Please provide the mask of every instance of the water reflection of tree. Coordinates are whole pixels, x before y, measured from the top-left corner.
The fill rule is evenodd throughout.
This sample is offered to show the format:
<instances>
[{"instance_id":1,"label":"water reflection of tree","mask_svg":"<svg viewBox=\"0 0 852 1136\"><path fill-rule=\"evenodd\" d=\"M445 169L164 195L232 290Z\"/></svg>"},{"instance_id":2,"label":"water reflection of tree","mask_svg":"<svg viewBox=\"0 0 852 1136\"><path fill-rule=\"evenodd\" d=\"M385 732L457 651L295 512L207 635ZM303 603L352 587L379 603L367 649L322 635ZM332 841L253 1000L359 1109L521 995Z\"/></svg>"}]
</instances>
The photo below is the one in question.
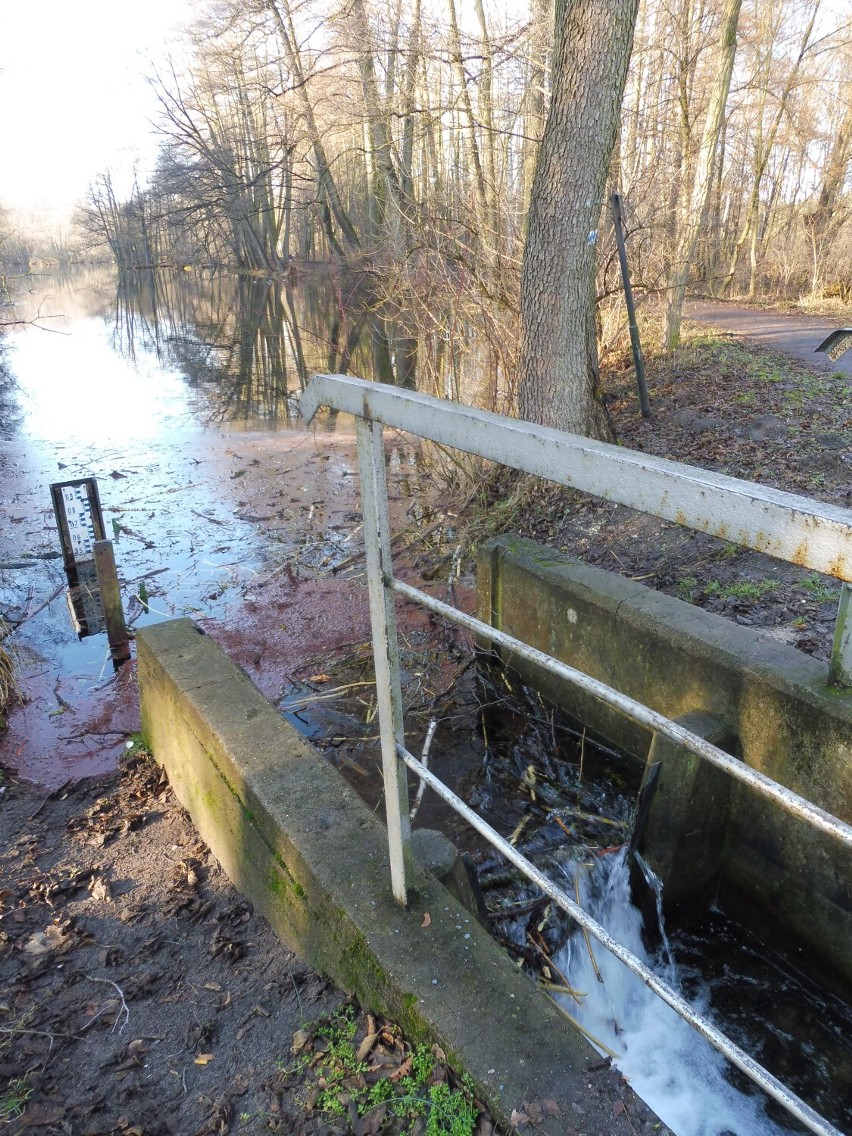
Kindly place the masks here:
<instances>
[{"instance_id":1,"label":"water reflection of tree","mask_svg":"<svg viewBox=\"0 0 852 1136\"><path fill-rule=\"evenodd\" d=\"M290 419L292 390L304 384L305 374L289 353L284 332L288 316L279 286L268 281L211 274L207 277L171 272L144 271L121 275L116 292L114 323L114 345L125 357L136 358L139 351L154 354L162 365L180 371L205 402L209 416L219 420L256 419L271 422Z\"/></svg>"},{"instance_id":2,"label":"water reflection of tree","mask_svg":"<svg viewBox=\"0 0 852 1136\"><path fill-rule=\"evenodd\" d=\"M371 276L364 273L318 273L301 284L304 316L312 338L318 343L325 342L327 358L326 369L333 373L356 373L360 376L412 389L416 388L418 349L417 340L405 332L396 314L391 311L389 304L378 296Z\"/></svg>"},{"instance_id":3,"label":"water reflection of tree","mask_svg":"<svg viewBox=\"0 0 852 1136\"><path fill-rule=\"evenodd\" d=\"M8 438L12 436L19 425L22 414L15 395L15 382L7 365L6 354L6 345L0 337L0 438Z\"/></svg>"},{"instance_id":4,"label":"water reflection of tree","mask_svg":"<svg viewBox=\"0 0 852 1136\"><path fill-rule=\"evenodd\" d=\"M8 345L4 334L17 322L14 299L10 286L5 276L0 271L0 438L10 438L15 431L21 418L21 412L15 397L15 382L7 364Z\"/></svg>"},{"instance_id":5,"label":"water reflection of tree","mask_svg":"<svg viewBox=\"0 0 852 1136\"><path fill-rule=\"evenodd\" d=\"M117 283L113 323L114 345L125 356L135 360L140 352L154 355L162 365L180 371L202 398L211 417L221 420L288 421L293 413L293 395L304 388L312 372L353 373L412 388L416 384L417 341L401 333L386 304L378 300L366 274L333 275L320 271L297 283L251 277L152 270L121 274Z\"/></svg>"}]
</instances>

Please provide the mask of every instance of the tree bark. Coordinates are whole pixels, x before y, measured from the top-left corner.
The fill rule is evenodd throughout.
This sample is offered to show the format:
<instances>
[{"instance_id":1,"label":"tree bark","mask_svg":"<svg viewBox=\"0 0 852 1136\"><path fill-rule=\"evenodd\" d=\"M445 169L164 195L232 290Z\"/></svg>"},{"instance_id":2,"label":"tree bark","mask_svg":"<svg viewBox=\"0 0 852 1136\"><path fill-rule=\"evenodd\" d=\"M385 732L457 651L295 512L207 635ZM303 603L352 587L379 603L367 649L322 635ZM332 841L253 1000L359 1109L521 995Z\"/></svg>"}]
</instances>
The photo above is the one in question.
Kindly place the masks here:
<instances>
[{"instance_id":1,"label":"tree bark","mask_svg":"<svg viewBox=\"0 0 852 1136\"><path fill-rule=\"evenodd\" d=\"M609 166L617 131L639 0L559 0L556 13L551 104L541 143L532 190L527 239L522 268L519 411L524 419L575 433L606 437L610 434L604 410L597 398L599 376L594 301L595 243Z\"/></svg>"},{"instance_id":2,"label":"tree bark","mask_svg":"<svg viewBox=\"0 0 852 1136\"><path fill-rule=\"evenodd\" d=\"M727 289L733 286L739 260L744 248L748 245L750 266L748 292L749 298L755 298L757 287L758 256L760 236L760 217L763 183L784 116L790 113L789 103L798 81L800 72L811 45L811 38L821 5L821 0L814 0L808 14L798 53L785 81L768 128L764 130L764 115L771 84L775 42L780 31L780 14L773 10L767 18L773 22L768 30L761 72L756 76L758 93L754 127L755 131L752 184L745 220L733 251L723 287Z\"/></svg>"}]
</instances>

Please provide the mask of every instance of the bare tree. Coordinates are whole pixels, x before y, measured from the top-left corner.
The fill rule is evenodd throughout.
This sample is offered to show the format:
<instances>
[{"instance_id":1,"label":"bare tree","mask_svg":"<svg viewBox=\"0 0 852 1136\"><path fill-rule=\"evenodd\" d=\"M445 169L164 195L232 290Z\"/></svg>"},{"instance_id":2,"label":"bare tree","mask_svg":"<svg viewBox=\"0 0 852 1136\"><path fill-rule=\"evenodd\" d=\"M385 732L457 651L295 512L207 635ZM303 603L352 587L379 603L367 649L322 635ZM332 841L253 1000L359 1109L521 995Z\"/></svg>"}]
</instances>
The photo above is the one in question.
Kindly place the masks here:
<instances>
[{"instance_id":1,"label":"bare tree","mask_svg":"<svg viewBox=\"0 0 852 1136\"><path fill-rule=\"evenodd\" d=\"M725 0L721 19L716 77L710 96L692 182L692 190L679 216L675 255L672 267L666 311L665 344L670 351L679 343L682 313L688 279L699 237L706 223L712 188L712 180L730 86L736 52L737 32L742 0Z\"/></svg>"}]
</instances>

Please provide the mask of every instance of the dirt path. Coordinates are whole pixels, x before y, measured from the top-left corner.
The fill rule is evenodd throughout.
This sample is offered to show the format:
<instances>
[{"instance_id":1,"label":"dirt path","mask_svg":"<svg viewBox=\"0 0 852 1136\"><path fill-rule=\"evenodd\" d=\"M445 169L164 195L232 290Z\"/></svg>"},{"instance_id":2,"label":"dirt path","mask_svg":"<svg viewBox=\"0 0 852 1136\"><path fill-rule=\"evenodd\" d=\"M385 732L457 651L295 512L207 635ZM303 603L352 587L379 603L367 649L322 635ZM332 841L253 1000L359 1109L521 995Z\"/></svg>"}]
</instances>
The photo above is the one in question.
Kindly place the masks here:
<instances>
[{"instance_id":1,"label":"dirt path","mask_svg":"<svg viewBox=\"0 0 852 1136\"><path fill-rule=\"evenodd\" d=\"M824 353L816 354L814 349L831 331L843 326L849 326L849 321L828 317L769 311L716 301L701 300L689 302L684 312L689 319L742 337L747 341L791 356L820 370L852 375L852 351L849 351L833 364Z\"/></svg>"}]
</instances>

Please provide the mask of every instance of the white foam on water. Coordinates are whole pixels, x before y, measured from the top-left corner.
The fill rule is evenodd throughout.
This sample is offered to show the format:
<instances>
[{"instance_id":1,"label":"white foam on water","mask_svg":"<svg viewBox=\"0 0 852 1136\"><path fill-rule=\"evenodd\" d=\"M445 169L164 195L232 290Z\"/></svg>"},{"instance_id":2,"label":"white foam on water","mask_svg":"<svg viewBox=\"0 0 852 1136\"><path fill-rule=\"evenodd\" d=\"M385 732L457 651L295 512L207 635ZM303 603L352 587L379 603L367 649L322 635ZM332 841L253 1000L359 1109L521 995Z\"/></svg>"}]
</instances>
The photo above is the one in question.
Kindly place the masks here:
<instances>
[{"instance_id":1,"label":"white foam on water","mask_svg":"<svg viewBox=\"0 0 852 1136\"><path fill-rule=\"evenodd\" d=\"M766 1116L763 1096L744 1093L726 1078L727 1060L604 948L590 938L594 959L603 981L599 981L582 934L577 933L554 960L574 989L585 994L578 1003L566 995L558 995L561 1004L589 1033L618 1055L614 1062L637 1093L678 1136L789 1136L791 1129ZM620 942L655 971L663 970L662 977L676 989L680 989L675 965L669 961L662 963L648 954L641 937L642 916L631 901L625 851L604 858L589 869L580 869L582 906ZM706 1006L692 1002L698 1012L706 1011Z\"/></svg>"}]
</instances>

